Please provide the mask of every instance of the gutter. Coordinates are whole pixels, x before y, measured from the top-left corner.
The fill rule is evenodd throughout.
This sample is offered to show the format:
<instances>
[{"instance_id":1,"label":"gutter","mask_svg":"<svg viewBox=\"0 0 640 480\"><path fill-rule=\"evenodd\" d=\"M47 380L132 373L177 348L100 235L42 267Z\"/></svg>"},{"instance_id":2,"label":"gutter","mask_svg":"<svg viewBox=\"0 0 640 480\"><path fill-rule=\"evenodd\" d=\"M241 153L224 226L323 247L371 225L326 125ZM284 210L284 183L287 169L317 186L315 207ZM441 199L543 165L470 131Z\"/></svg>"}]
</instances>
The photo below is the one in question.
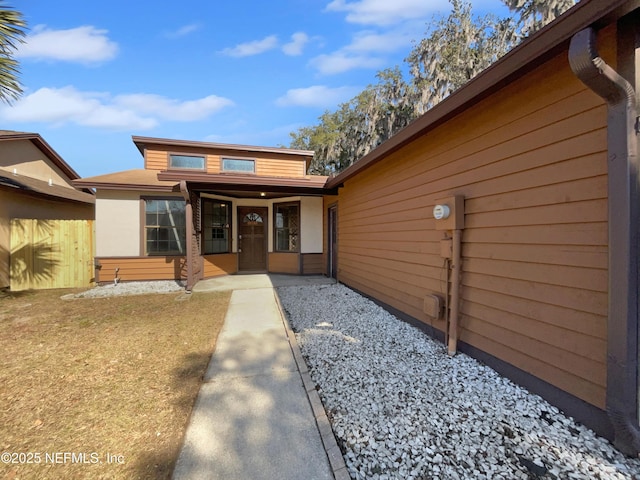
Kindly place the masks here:
<instances>
[{"instance_id":1,"label":"gutter","mask_svg":"<svg viewBox=\"0 0 640 480\"><path fill-rule=\"evenodd\" d=\"M614 445L625 454L636 457L640 451L640 432L638 406L638 266L639 204L637 142L636 122L637 118L636 94L632 85L599 57L596 48L596 32L591 28L587 28L572 36L569 51L569 62L574 73L585 85L606 101L608 108L607 125L608 163L608 297L606 410L614 428Z\"/></svg>"}]
</instances>

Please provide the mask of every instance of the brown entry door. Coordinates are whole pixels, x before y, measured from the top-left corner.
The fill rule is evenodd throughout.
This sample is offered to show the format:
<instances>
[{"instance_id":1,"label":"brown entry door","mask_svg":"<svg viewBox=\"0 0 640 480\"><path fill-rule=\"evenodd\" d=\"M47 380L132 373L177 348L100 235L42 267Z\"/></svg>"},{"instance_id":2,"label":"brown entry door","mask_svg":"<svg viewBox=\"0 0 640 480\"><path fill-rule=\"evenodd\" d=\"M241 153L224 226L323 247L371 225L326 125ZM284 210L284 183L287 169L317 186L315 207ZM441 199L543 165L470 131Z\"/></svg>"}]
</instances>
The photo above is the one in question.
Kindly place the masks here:
<instances>
[{"instance_id":1,"label":"brown entry door","mask_svg":"<svg viewBox=\"0 0 640 480\"><path fill-rule=\"evenodd\" d=\"M238 207L239 235L238 241L239 271L267 271L267 231L268 209L264 207Z\"/></svg>"}]
</instances>

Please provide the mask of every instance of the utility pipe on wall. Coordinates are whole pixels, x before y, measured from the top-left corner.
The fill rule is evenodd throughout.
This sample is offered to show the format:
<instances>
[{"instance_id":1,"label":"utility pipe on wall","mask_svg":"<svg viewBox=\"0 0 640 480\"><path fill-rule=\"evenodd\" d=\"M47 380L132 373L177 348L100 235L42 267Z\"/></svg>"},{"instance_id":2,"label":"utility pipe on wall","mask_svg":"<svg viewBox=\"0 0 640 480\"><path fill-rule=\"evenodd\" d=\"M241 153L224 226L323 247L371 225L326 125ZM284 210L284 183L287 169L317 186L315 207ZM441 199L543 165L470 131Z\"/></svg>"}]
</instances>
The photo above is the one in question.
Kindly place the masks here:
<instances>
[{"instance_id":1,"label":"utility pipe on wall","mask_svg":"<svg viewBox=\"0 0 640 480\"><path fill-rule=\"evenodd\" d=\"M640 450L640 435L638 405L638 244L639 202L638 181L637 136L636 126L637 116L636 94L633 86L599 56L596 47L596 33L591 27L579 32L572 37L569 50L569 62L574 73L585 85L607 102L608 191L608 267L609 271L608 292L606 409L614 429L614 445L627 455L636 456ZM637 36L637 26L633 24L632 35ZM634 38L634 56L637 42Z\"/></svg>"},{"instance_id":2,"label":"utility pipe on wall","mask_svg":"<svg viewBox=\"0 0 640 480\"><path fill-rule=\"evenodd\" d=\"M451 305L449 315L448 347L448 355L454 356L457 350L458 328L459 306L460 297L459 293L460 289L461 265L461 242L462 230L457 229L453 231L452 259L451 264Z\"/></svg>"}]
</instances>

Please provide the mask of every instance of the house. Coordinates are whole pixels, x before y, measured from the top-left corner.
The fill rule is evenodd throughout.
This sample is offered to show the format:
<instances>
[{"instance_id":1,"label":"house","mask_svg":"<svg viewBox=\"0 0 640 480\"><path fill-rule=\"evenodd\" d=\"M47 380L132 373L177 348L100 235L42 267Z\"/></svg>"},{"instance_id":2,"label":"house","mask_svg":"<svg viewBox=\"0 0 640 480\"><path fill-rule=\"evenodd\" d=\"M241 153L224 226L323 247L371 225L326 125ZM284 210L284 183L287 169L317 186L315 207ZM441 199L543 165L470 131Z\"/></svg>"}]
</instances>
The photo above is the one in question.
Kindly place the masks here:
<instances>
[{"instance_id":1,"label":"house","mask_svg":"<svg viewBox=\"0 0 640 480\"><path fill-rule=\"evenodd\" d=\"M39 134L2 130L0 134L0 289L10 287L11 220L19 218L43 220L93 220L95 196L89 189L76 188L71 182L80 177L55 151Z\"/></svg>"},{"instance_id":2,"label":"house","mask_svg":"<svg viewBox=\"0 0 640 480\"><path fill-rule=\"evenodd\" d=\"M463 350L512 378L610 439L624 452L636 456L640 448L638 358L638 162L637 158L640 24L639 0L583 0L554 22L530 38L440 104L326 184L327 189L338 189L338 195L326 196L328 252L337 251L337 279L446 341L450 352ZM449 300L449 316L439 314Z\"/></svg>"},{"instance_id":3,"label":"house","mask_svg":"<svg viewBox=\"0 0 640 480\"><path fill-rule=\"evenodd\" d=\"M170 279L186 279L188 290L199 279L225 274L252 272L271 272L297 274L317 274L323 272L323 196L327 177L311 176L306 174L313 152L296 150L141 137L134 136L133 141L144 158L144 168L76 180L75 186L96 188L96 263L99 269L96 277L99 282Z\"/></svg>"},{"instance_id":4,"label":"house","mask_svg":"<svg viewBox=\"0 0 640 480\"><path fill-rule=\"evenodd\" d=\"M450 353L466 352L531 390L607 438L628 455L640 452L638 342L638 205L637 115L640 0L584 0L534 35L459 90L333 179L305 176L305 164L313 152L133 137L145 160L145 169L75 181L76 186L97 188L97 233L100 279L188 278L188 288L199 278L248 271L324 273L366 295L405 320L444 340Z\"/></svg>"}]
</instances>

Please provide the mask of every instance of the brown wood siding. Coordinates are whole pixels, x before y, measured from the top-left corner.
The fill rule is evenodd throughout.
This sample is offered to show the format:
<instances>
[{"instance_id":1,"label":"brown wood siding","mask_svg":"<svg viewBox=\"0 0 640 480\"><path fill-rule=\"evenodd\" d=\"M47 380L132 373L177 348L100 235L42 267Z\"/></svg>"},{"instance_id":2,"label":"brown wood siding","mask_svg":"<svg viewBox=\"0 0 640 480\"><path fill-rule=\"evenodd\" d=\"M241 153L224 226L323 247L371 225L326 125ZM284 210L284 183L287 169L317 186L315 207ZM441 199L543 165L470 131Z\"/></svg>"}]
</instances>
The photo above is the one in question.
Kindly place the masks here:
<instances>
[{"instance_id":1,"label":"brown wood siding","mask_svg":"<svg viewBox=\"0 0 640 480\"><path fill-rule=\"evenodd\" d=\"M325 270L324 263L324 254L319 253L317 254L302 254L302 274L307 275L312 275L323 274Z\"/></svg>"},{"instance_id":2,"label":"brown wood siding","mask_svg":"<svg viewBox=\"0 0 640 480\"><path fill-rule=\"evenodd\" d=\"M256 158L256 175L261 176L299 178L305 176L305 167L306 165L304 160L285 160L270 158Z\"/></svg>"},{"instance_id":3,"label":"brown wood siding","mask_svg":"<svg viewBox=\"0 0 640 480\"><path fill-rule=\"evenodd\" d=\"M186 268L185 257L179 256L153 257L97 257L95 261L102 265L97 275L100 283L113 282L115 275L115 268L119 269L117 274L120 281L176 280L186 279Z\"/></svg>"},{"instance_id":4,"label":"brown wood siding","mask_svg":"<svg viewBox=\"0 0 640 480\"><path fill-rule=\"evenodd\" d=\"M221 172L221 156L217 155L207 155L206 160L206 169L207 173L217 174Z\"/></svg>"},{"instance_id":5,"label":"brown wood siding","mask_svg":"<svg viewBox=\"0 0 640 480\"><path fill-rule=\"evenodd\" d=\"M268 264L268 271L273 273L300 274L300 254L296 253L277 253L269 253Z\"/></svg>"},{"instance_id":6,"label":"brown wood siding","mask_svg":"<svg viewBox=\"0 0 640 480\"><path fill-rule=\"evenodd\" d=\"M146 150L145 153L145 169L152 170L167 170L168 166L168 157L166 151Z\"/></svg>"},{"instance_id":7,"label":"brown wood siding","mask_svg":"<svg viewBox=\"0 0 640 480\"><path fill-rule=\"evenodd\" d=\"M213 174L221 173L221 158L243 158L255 160L256 175L261 176L297 178L303 178L306 174L306 163L304 159L294 159L276 155L264 156L255 156L249 157L231 152L226 152L216 151L215 153L204 151L201 149L184 147L178 150L174 149L161 148L153 149L150 148L145 151L145 168L151 170L168 170L168 156L170 153L205 156L206 160L206 172Z\"/></svg>"},{"instance_id":8,"label":"brown wood siding","mask_svg":"<svg viewBox=\"0 0 640 480\"><path fill-rule=\"evenodd\" d=\"M439 244L444 232L436 231L432 211L436 199L456 194L465 196L461 301L461 340L517 367L599 408L604 408L606 380L607 255L607 183L606 106L572 75L564 52L509 86L347 181L339 193L339 280L423 322L429 321L422 311L424 296L429 292L445 292L446 271ZM600 49L607 61L616 56L609 46ZM445 322L431 323L442 331ZM613 38L610 30L600 38Z\"/></svg>"},{"instance_id":9,"label":"brown wood siding","mask_svg":"<svg viewBox=\"0 0 640 480\"><path fill-rule=\"evenodd\" d=\"M204 278L208 278L223 275L237 273L237 254L232 253L231 254L203 255L204 269L203 268Z\"/></svg>"}]
</instances>

